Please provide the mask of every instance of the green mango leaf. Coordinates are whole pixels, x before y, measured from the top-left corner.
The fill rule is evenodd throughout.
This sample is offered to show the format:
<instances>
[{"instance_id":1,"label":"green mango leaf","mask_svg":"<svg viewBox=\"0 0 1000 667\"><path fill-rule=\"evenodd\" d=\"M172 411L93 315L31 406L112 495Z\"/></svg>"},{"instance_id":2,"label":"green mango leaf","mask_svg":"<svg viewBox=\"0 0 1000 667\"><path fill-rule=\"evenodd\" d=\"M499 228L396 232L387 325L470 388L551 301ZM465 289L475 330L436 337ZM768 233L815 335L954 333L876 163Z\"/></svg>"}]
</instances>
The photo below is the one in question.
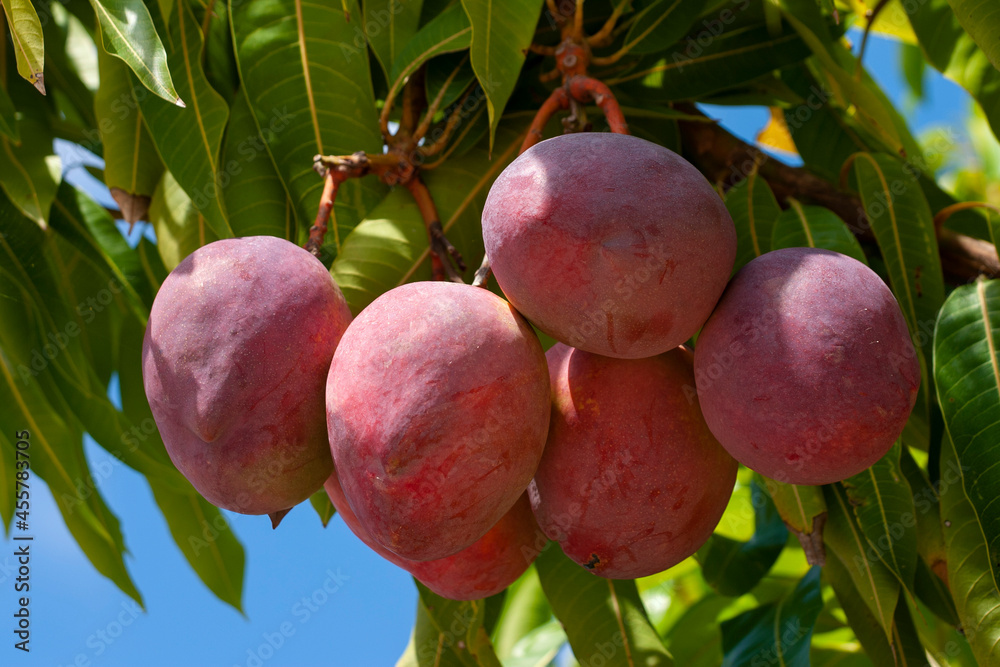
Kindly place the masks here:
<instances>
[{"instance_id":1,"label":"green mango leaf","mask_svg":"<svg viewBox=\"0 0 1000 667\"><path fill-rule=\"evenodd\" d=\"M982 106L994 134L1000 137L1000 73L989 60L984 51L979 48L971 35L964 30L958 18L947 0L926 0L914 4L913 10L907 16L928 62L936 69L968 91Z\"/></svg>"},{"instance_id":2,"label":"green mango leaf","mask_svg":"<svg viewBox=\"0 0 1000 667\"><path fill-rule=\"evenodd\" d=\"M718 667L723 661L722 637L719 618L734 605L734 599L710 593L691 604L665 637L677 664L686 667Z\"/></svg>"},{"instance_id":3,"label":"green mango leaf","mask_svg":"<svg viewBox=\"0 0 1000 667\"><path fill-rule=\"evenodd\" d=\"M754 482L751 486L751 500L754 510L756 528L753 537L746 543L717 534L713 534L697 555L706 582L722 595L737 597L750 591L771 569L787 542L788 532L771 499L761 486Z\"/></svg>"},{"instance_id":4,"label":"green mango leaf","mask_svg":"<svg viewBox=\"0 0 1000 667\"><path fill-rule=\"evenodd\" d=\"M156 249L166 269L171 271L186 257L195 250L218 239L212 229L208 227L205 218L178 183L172 173L168 171L163 176L152 197L149 213L149 219L154 228L157 240Z\"/></svg>"},{"instance_id":5,"label":"green mango leaf","mask_svg":"<svg viewBox=\"0 0 1000 667\"><path fill-rule=\"evenodd\" d=\"M36 7L47 17L42 26L45 43L46 85L58 92L51 98L59 113L65 117L67 122L79 126L88 140L82 144L87 148L100 152L99 148L93 145L99 137L94 129L97 125L94 109L94 95L99 79L96 66L96 53L99 49L86 29L77 18L64 9L63 5L47 0L41 0ZM93 135L93 141L87 132Z\"/></svg>"},{"instance_id":6,"label":"green mango leaf","mask_svg":"<svg viewBox=\"0 0 1000 667\"><path fill-rule=\"evenodd\" d=\"M187 492L178 492L149 479L156 503L166 520L172 537L197 575L219 599L242 612L242 598L245 558L244 549L233 533L229 524L222 512L191 489Z\"/></svg>"},{"instance_id":7,"label":"green mango leaf","mask_svg":"<svg viewBox=\"0 0 1000 667\"><path fill-rule=\"evenodd\" d=\"M558 620L553 619L548 622L526 633L512 649L510 657L503 661L503 667L547 667L551 665L561 648L567 641L567 635Z\"/></svg>"},{"instance_id":8,"label":"green mango leaf","mask_svg":"<svg viewBox=\"0 0 1000 667\"><path fill-rule=\"evenodd\" d=\"M535 562L541 584L556 617L564 627L575 656L581 664L590 664L603 658L603 664L609 667L641 664L650 667L661 665L674 665L673 661L646 615L634 581L604 579L591 574L565 556L557 543L552 542L546 547Z\"/></svg>"},{"instance_id":9,"label":"green mango leaf","mask_svg":"<svg viewBox=\"0 0 1000 667\"><path fill-rule=\"evenodd\" d=\"M312 169L314 155L346 155L361 151L381 154L383 146L369 70L368 52L361 29L362 21L357 2L304 4L291 0L266 0L250 3L230 3L230 10L238 65L245 92L282 182L294 205L295 217L306 227L315 219L324 182ZM351 179L340 187L327 240L331 252L339 254L343 239L377 202L384 197L385 187L374 178Z\"/></svg>"},{"instance_id":10,"label":"green mango leaf","mask_svg":"<svg viewBox=\"0 0 1000 667\"><path fill-rule=\"evenodd\" d=\"M941 515L947 554L949 584L964 632L980 665L992 665L1000 662L1000 590L991 569L995 564L988 541L984 537L983 527L975 508L960 484L954 483L941 486ZM946 434L941 447L941 468L965 466L952 439Z\"/></svg>"},{"instance_id":11,"label":"green mango leaf","mask_svg":"<svg viewBox=\"0 0 1000 667\"><path fill-rule=\"evenodd\" d=\"M960 24L982 50L996 69L1000 71L1000 6L990 0L947 0Z\"/></svg>"},{"instance_id":12,"label":"green mango leaf","mask_svg":"<svg viewBox=\"0 0 1000 667\"><path fill-rule=\"evenodd\" d=\"M827 208L816 206L804 206L793 198L788 198L789 208L781 212L775 222L772 234L771 249L795 247L811 247L832 250L851 257L867 265L867 260L857 239L839 217Z\"/></svg>"},{"instance_id":13,"label":"green mango leaf","mask_svg":"<svg viewBox=\"0 0 1000 667\"><path fill-rule=\"evenodd\" d=\"M136 252L130 248L106 210L91 199L81 190L63 182L59 187L49 221L53 230L64 238L96 268L116 280L116 286L120 287L132 312L141 323L145 324L152 302L153 294Z\"/></svg>"},{"instance_id":14,"label":"green mango leaf","mask_svg":"<svg viewBox=\"0 0 1000 667\"><path fill-rule=\"evenodd\" d=\"M767 489L778 512L785 524L795 531L805 534L810 534L817 529L816 523L818 518L825 515L827 511L827 507L821 487L793 485L766 478L760 477ZM822 519L820 523L826 520Z\"/></svg>"},{"instance_id":15,"label":"green mango leaf","mask_svg":"<svg viewBox=\"0 0 1000 667\"><path fill-rule=\"evenodd\" d=\"M703 47L694 39L683 39L665 54L644 55L632 68L617 76L613 75L604 79L608 85L619 86L637 98L652 101L682 100L695 99L739 85L804 59L809 53L808 47L794 31L785 27L778 34L771 34L765 24L737 29L729 28Z\"/></svg>"},{"instance_id":16,"label":"green mango leaf","mask_svg":"<svg viewBox=\"0 0 1000 667\"><path fill-rule=\"evenodd\" d=\"M13 44L18 74L33 85L44 95L46 92L44 80L44 41L42 27L37 14L30 0L2 0L1 4L3 8Z\"/></svg>"},{"instance_id":17,"label":"green mango leaf","mask_svg":"<svg viewBox=\"0 0 1000 667\"><path fill-rule=\"evenodd\" d=\"M629 54L636 55L660 52L666 47L677 42L692 26L705 4L703 0L654 0L634 16L622 48L627 49Z\"/></svg>"},{"instance_id":18,"label":"green mango leaf","mask_svg":"<svg viewBox=\"0 0 1000 667\"><path fill-rule=\"evenodd\" d=\"M903 448L900 463L900 468L912 491L917 527L917 551L930 569L946 575L945 565L946 559L940 515L940 496L937 488L931 484L927 476L914 459L907 448ZM943 479L952 478L952 483L961 481L960 469L940 471Z\"/></svg>"},{"instance_id":19,"label":"green mango leaf","mask_svg":"<svg viewBox=\"0 0 1000 667\"><path fill-rule=\"evenodd\" d=\"M225 3L215 3L209 2L202 9L197 3L191 6L202 26L205 42L203 59L206 77L212 86L225 100L230 107L240 87L239 73L233 48L232 34L229 23L229 15Z\"/></svg>"},{"instance_id":20,"label":"green mango leaf","mask_svg":"<svg viewBox=\"0 0 1000 667\"><path fill-rule=\"evenodd\" d=\"M944 300L944 282L932 214L916 179L916 175L891 156L882 154L857 153L853 161L856 182L870 225L883 256L892 287L913 338L920 364L922 381L915 409L903 438L920 449L927 449L927 433L925 427L918 430L910 428L915 422L929 424L930 397L933 384L927 361L931 354L932 341L929 333Z\"/></svg>"},{"instance_id":21,"label":"green mango leaf","mask_svg":"<svg viewBox=\"0 0 1000 667\"><path fill-rule=\"evenodd\" d=\"M500 667L500 662L495 653L484 624L485 620L487 601L483 600L458 602L437 596L419 582L414 580L419 592L418 613L413 649L417 665L464 665L468 667Z\"/></svg>"},{"instance_id":22,"label":"green mango leaf","mask_svg":"<svg viewBox=\"0 0 1000 667\"><path fill-rule=\"evenodd\" d=\"M881 560L878 553L870 547L853 514L845 489L839 483L823 487L828 509L828 517L824 532L824 539L828 554L832 553L845 567L853 584L887 641L891 641L894 613L899 599L900 585L899 581Z\"/></svg>"},{"instance_id":23,"label":"green mango leaf","mask_svg":"<svg viewBox=\"0 0 1000 667\"><path fill-rule=\"evenodd\" d=\"M941 311L934 337L934 368L939 401L947 430L955 449L963 486L986 543L994 581L1000 577L1000 509L994 501L1000 493L1000 470L995 463L1000 448L1000 282L981 280L958 288L949 297ZM942 519L949 519L942 506ZM945 538L947 543L948 532L946 523Z\"/></svg>"},{"instance_id":24,"label":"green mango leaf","mask_svg":"<svg viewBox=\"0 0 1000 667\"><path fill-rule=\"evenodd\" d=\"M917 561L917 537L914 501L911 489L900 469L901 445L897 441L886 455L866 470L843 481L843 485L861 531L867 541L869 549L875 552L888 569L895 575L906 590L913 591Z\"/></svg>"},{"instance_id":25,"label":"green mango leaf","mask_svg":"<svg viewBox=\"0 0 1000 667\"><path fill-rule=\"evenodd\" d=\"M801 667L809 665L809 647L814 625L823 605L820 583L821 568L813 566L788 596L778 602L764 605L723 622L721 626L724 657L723 667L734 667L769 660L788 667Z\"/></svg>"},{"instance_id":26,"label":"green mango leaf","mask_svg":"<svg viewBox=\"0 0 1000 667\"><path fill-rule=\"evenodd\" d=\"M2 134L16 143L20 143L20 137L14 104L7 93L3 85L0 85L0 134Z\"/></svg>"},{"instance_id":27,"label":"green mango leaf","mask_svg":"<svg viewBox=\"0 0 1000 667\"><path fill-rule=\"evenodd\" d=\"M734 274L751 260L771 250L772 230L781 210L767 182L759 176L755 166L746 176L746 178L735 185L726 193L725 204L734 222L737 233L737 254L733 269Z\"/></svg>"},{"instance_id":28,"label":"green mango leaf","mask_svg":"<svg viewBox=\"0 0 1000 667\"><path fill-rule=\"evenodd\" d=\"M174 86L170 72L181 72L180 63L170 63L147 7L141 0L90 0L99 24L104 52L123 60L133 72L143 87L170 104L183 108L185 103L181 96L194 103L197 114L198 101L192 97L199 91L192 91L181 85L180 96ZM182 23L177 29L183 30L181 34L172 31L174 37L182 42L181 50L188 56L193 53L200 53L200 40L196 51L190 52L183 43L191 38L191 33L184 32ZM189 63L186 57L184 65L193 65L200 60L200 56L193 56ZM145 94L136 93L136 98L142 100Z\"/></svg>"},{"instance_id":29,"label":"green mango leaf","mask_svg":"<svg viewBox=\"0 0 1000 667\"><path fill-rule=\"evenodd\" d=\"M357 313L382 293L406 282L430 278L427 236L422 219L411 195L404 188L396 188L345 240L342 251L331 265L331 273L342 290L353 312ZM481 226L482 207L493 180L515 156L524 135L519 129L524 125L509 123L498 131L494 157L490 161L485 147L480 146L460 158L448 160L439 167L422 175L435 201L444 232L470 265L477 264L483 253Z\"/></svg>"},{"instance_id":30,"label":"green mango leaf","mask_svg":"<svg viewBox=\"0 0 1000 667\"><path fill-rule=\"evenodd\" d=\"M524 61L538 22L543 0L506 0L499 2L492 0L461 0L472 27L471 62L477 78L486 96L490 128L490 151L492 152L495 133L506 104L518 81Z\"/></svg>"},{"instance_id":31,"label":"green mango leaf","mask_svg":"<svg viewBox=\"0 0 1000 667\"><path fill-rule=\"evenodd\" d=\"M506 661L523 638L533 631L545 625L552 617L552 611L541 586L537 571L534 566L530 566L523 575L508 588L503 607L493 634L493 641L496 652L500 659Z\"/></svg>"},{"instance_id":32,"label":"green mango leaf","mask_svg":"<svg viewBox=\"0 0 1000 667\"><path fill-rule=\"evenodd\" d=\"M417 31L424 0L368 0L363 3L364 21L364 34L385 74L388 75L397 57Z\"/></svg>"},{"instance_id":33,"label":"green mango leaf","mask_svg":"<svg viewBox=\"0 0 1000 667\"><path fill-rule=\"evenodd\" d=\"M443 110L458 101L464 93L475 80L475 74L472 68L468 52L441 55L427 62L425 85L427 100L432 101L441 96L438 108Z\"/></svg>"},{"instance_id":34,"label":"green mango leaf","mask_svg":"<svg viewBox=\"0 0 1000 667\"><path fill-rule=\"evenodd\" d=\"M94 106L105 160L104 181L118 205L125 220L130 224L147 219L149 204L154 190L163 172L163 165L143 121L143 115L133 94L130 71L119 61L99 49L98 56L101 85L94 98Z\"/></svg>"},{"instance_id":35,"label":"green mango leaf","mask_svg":"<svg viewBox=\"0 0 1000 667\"><path fill-rule=\"evenodd\" d=\"M6 137L0 135L0 187L8 199L27 217L33 221L41 228L46 228L50 209L61 175L60 159L54 155L51 132L41 119L33 116L22 116L19 122L22 138L21 145L16 145Z\"/></svg>"},{"instance_id":36,"label":"green mango leaf","mask_svg":"<svg viewBox=\"0 0 1000 667\"><path fill-rule=\"evenodd\" d=\"M229 113L225 101L208 83L201 65L202 39L200 27L187 4L182 2L184 10L172 12L171 27L172 42L168 50L169 66L177 76L178 89L190 104L190 108L181 108L147 94L133 81L133 93L138 101L149 133L165 166L172 174L218 237L229 238L234 234L222 205L223 182L227 174L218 160L223 134Z\"/></svg>"},{"instance_id":37,"label":"green mango leaf","mask_svg":"<svg viewBox=\"0 0 1000 667\"><path fill-rule=\"evenodd\" d=\"M219 164L224 166L229 179L223 191L225 205L234 234L239 237L262 235L276 236L294 242L297 238L297 226L292 205L267 151L267 141L262 137L244 93L240 92L234 97ZM273 133L268 127L264 133L271 138Z\"/></svg>"},{"instance_id":38,"label":"green mango leaf","mask_svg":"<svg viewBox=\"0 0 1000 667\"><path fill-rule=\"evenodd\" d=\"M406 81L416 70L430 59L442 54L462 51L470 47L472 38L472 27L465 11L459 3L455 3L424 26L408 42L394 61L388 77L389 87L388 98L396 98Z\"/></svg>"},{"instance_id":39,"label":"green mango leaf","mask_svg":"<svg viewBox=\"0 0 1000 667\"><path fill-rule=\"evenodd\" d=\"M323 489L310 496L310 502L319 517L324 528L327 526L335 513L335 509L328 495Z\"/></svg>"}]
</instances>

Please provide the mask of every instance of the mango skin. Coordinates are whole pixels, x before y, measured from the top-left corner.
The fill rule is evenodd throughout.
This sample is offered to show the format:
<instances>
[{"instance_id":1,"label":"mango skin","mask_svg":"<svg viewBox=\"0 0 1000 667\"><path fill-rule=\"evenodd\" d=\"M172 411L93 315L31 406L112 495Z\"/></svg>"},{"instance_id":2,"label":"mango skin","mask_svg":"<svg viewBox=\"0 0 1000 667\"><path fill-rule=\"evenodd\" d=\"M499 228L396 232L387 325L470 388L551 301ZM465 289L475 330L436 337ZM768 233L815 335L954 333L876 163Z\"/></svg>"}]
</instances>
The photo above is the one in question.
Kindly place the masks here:
<instances>
[{"instance_id":1,"label":"mango skin","mask_svg":"<svg viewBox=\"0 0 1000 667\"><path fill-rule=\"evenodd\" d=\"M831 484L863 471L886 454L901 433L915 403L920 381L920 368L904 317L894 296L878 275L859 261L831 251L811 248L789 248L766 253L747 264L734 278L698 339L695 357L697 388L705 418L715 436L738 461L766 476L784 482L805 485Z\"/></svg>"},{"instance_id":2,"label":"mango skin","mask_svg":"<svg viewBox=\"0 0 1000 667\"><path fill-rule=\"evenodd\" d=\"M193 252L166 277L154 301L144 339L142 364L145 392L171 461L206 499L219 507L246 514L269 514L294 507L320 488L333 469L325 430L324 381L336 346L352 317L341 291L321 263L307 251L274 236L217 240Z\"/></svg>"},{"instance_id":3,"label":"mango skin","mask_svg":"<svg viewBox=\"0 0 1000 667\"><path fill-rule=\"evenodd\" d=\"M510 509L531 480L544 447L549 418L548 385L544 353L531 327L508 303L484 289L451 283L419 282L400 286L380 296L357 317L342 339L331 364L327 387L327 424L334 461L344 493L363 528L385 549L411 560L433 560L453 555L479 539Z\"/></svg>"},{"instance_id":4,"label":"mango skin","mask_svg":"<svg viewBox=\"0 0 1000 667\"><path fill-rule=\"evenodd\" d=\"M326 491L338 513L348 527L358 538L379 555L407 571L438 595L455 600L476 600L491 596L504 590L524 573L537 556L536 542L539 531L526 494L522 494L512 508L482 537L470 546L449 557L430 561L413 561L402 558L380 546L361 525L343 494L337 475L335 470L325 484Z\"/></svg>"},{"instance_id":5,"label":"mango skin","mask_svg":"<svg viewBox=\"0 0 1000 667\"><path fill-rule=\"evenodd\" d=\"M641 578L668 569L696 552L708 540L726 508L734 486L738 466L709 432L695 398L691 353L682 347L655 357L638 360L612 359L558 344L547 352L552 390L552 418L545 454L528 491L537 520L548 538L558 541L567 556L593 573L611 579Z\"/></svg>"},{"instance_id":6,"label":"mango skin","mask_svg":"<svg viewBox=\"0 0 1000 667\"><path fill-rule=\"evenodd\" d=\"M687 341L707 319L727 284L736 255L736 234L733 222L719 195L693 166L670 150L637 137L605 133L581 133L558 136L539 143L515 159L497 178L490 190L482 215L484 243L497 282L514 307L543 331L561 342L587 351L618 358L643 358L663 353Z\"/></svg>"}]
</instances>

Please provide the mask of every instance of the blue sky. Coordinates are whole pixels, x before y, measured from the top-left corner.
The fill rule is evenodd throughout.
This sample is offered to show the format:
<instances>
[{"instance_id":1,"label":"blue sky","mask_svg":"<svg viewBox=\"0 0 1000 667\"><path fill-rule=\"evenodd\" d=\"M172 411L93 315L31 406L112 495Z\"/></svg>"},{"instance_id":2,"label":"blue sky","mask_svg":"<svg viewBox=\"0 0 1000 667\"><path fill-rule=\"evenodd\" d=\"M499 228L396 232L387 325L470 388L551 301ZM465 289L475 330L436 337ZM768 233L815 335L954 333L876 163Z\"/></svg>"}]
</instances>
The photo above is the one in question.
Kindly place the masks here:
<instances>
[{"instance_id":1,"label":"blue sky","mask_svg":"<svg viewBox=\"0 0 1000 667\"><path fill-rule=\"evenodd\" d=\"M5 646L1 651L3 665L61 665L227 667L326 666L350 667L394 664L408 640L417 595L408 575L372 553L335 517L325 531L309 504L297 507L274 532L267 519L228 513L232 529L245 546L247 556L244 595L245 617L216 599L197 578L175 546L144 479L89 440L84 445L93 470L101 471L99 489L122 523L128 549L127 564L146 601L146 613L136 611L130 600L90 565L66 529L52 499L36 478L33 485L32 514L35 539L32 548L32 638L30 655ZM865 62L893 100L907 110L915 132L940 123L963 128L970 101L962 90L929 69L925 83L926 101L915 107L906 105L907 92L899 71L896 44L876 37L871 43ZM738 135L751 140L767 119L767 110L712 107L708 111ZM8 538L0 560L0 611L6 615L16 605L11 572L13 544ZM74 168L70 177L90 179L83 169ZM96 193L107 205L112 203L106 193ZM338 585L333 595L324 591ZM68 163L81 158L67 156Z\"/></svg>"}]
</instances>

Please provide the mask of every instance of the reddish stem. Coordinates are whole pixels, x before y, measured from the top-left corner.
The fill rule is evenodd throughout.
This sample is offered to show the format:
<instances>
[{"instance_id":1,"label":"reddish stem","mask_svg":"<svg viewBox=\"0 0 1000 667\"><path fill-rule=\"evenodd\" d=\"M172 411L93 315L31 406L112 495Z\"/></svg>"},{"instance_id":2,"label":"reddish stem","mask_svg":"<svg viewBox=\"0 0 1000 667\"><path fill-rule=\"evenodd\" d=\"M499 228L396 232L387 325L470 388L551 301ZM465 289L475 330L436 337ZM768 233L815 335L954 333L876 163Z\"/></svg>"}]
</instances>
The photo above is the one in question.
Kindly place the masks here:
<instances>
[{"instance_id":1,"label":"reddish stem","mask_svg":"<svg viewBox=\"0 0 1000 667\"><path fill-rule=\"evenodd\" d=\"M580 76L575 76L568 79L566 85L572 98L583 103L594 102L603 112L610 128L613 133L630 134L626 120L614 95L608 86L599 80L590 77Z\"/></svg>"},{"instance_id":2,"label":"reddish stem","mask_svg":"<svg viewBox=\"0 0 1000 667\"><path fill-rule=\"evenodd\" d=\"M433 280L450 280L454 282L463 282L460 273L454 269L456 265L460 271L464 271L466 267L459 252L448 240L445 235L434 203L429 191L418 175L414 175L405 185L414 198L426 226L431 253Z\"/></svg>"},{"instance_id":3,"label":"reddish stem","mask_svg":"<svg viewBox=\"0 0 1000 667\"><path fill-rule=\"evenodd\" d=\"M569 107L569 97L565 88L560 87L554 90L539 109L534 118L520 149L519 154L524 152L543 138L544 127L556 112Z\"/></svg>"},{"instance_id":4,"label":"reddish stem","mask_svg":"<svg viewBox=\"0 0 1000 667\"><path fill-rule=\"evenodd\" d=\"M335 170L330 170L326 173L324 186L315 223L310 229L309 238L304 248L318 258L323 241L328 229L328 222L332 214L335 200L339 186L346 178L343 173Z\"/></svg>"}]
</instances>

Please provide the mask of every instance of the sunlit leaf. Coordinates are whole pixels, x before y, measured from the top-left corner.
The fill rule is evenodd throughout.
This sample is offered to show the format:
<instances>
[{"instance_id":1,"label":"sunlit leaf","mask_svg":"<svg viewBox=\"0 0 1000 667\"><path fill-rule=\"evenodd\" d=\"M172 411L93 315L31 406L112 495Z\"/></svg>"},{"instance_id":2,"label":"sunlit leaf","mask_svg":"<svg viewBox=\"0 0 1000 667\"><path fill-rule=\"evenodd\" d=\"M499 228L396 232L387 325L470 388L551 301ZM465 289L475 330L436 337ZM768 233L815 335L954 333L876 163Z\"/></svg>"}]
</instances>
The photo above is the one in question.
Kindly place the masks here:
<instances>
[{"instance_id":1,"label":"sunlit leaf","mask_svg":"<svg viewBox=\"0 0 1000 667\"><path fill-rule=\"evenodd\" d=\"M422 8L423 0L367 0L363 5L364 34L384 72L388 75L398 55L417 31Z\"/></svg>"},{"instance_id":2,"label":"sunlit leaf","mask_svg":"<svg viewBox=\"0 0 1000 667\"><path fill-rule=\"evenodd\" d=\"M3 0L0 3L3 7L15 54L18 74L31 83L44 95L46 91L44 77L44 41L41 22L30 0Z\"/></svg>"},{"instance_id":3,"label":"sunlit leaf","mask_svg":"<svg viewBox=\"0 0 1000 667\"><path fill-rule=\"evenodd\" d=\"M733 220L737 233L737 254L733 269L734 273L751 260L771 250L772 230L781 210L768 184L758 173L756 165L746 174L746 178L727 191L725 199L726 206Z\"/></svg>"},{"instance_id":4,"label":"sunlit leaf","mask_svg":"<svg viewBox=\"0 0 1000 667\"><path fill-rule=\"evenodd\" d=\"M789 208L781 212L775 222L772 234L772 249L795 247L812 247L832 250L851 257L863 263L868 263L857 239L838 216L827 208L816 206L805 206L793 198L789 198Z\"/></svg>"},{"instance_id":5,"label":"sunlit leaf","mask_svg":"<svg viewBox=\"0 0 1000 667\"><path fill-rule=\"evenodd\" d=\"M995 68L1000 70L1000 5L990 0L949 0L948 4L952 7L960 24L987 56Z\"/></svg>"}]
</instances>

